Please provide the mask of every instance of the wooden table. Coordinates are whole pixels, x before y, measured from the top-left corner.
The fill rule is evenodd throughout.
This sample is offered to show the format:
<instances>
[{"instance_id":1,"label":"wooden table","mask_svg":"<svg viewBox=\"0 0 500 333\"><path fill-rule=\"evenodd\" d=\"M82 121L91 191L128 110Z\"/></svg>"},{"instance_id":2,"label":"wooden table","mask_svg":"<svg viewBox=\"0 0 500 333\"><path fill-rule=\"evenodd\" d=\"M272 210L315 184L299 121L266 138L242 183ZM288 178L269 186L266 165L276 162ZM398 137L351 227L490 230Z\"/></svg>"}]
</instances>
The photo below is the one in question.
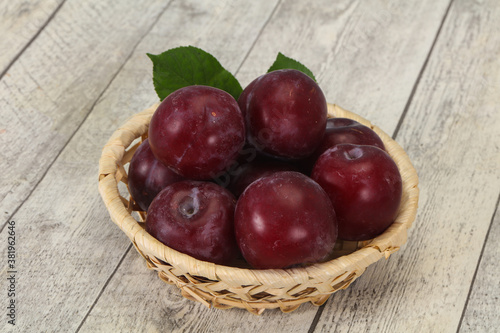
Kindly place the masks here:
<instances>
[{"instance_id":1,"label":"wooden table","mask_svg":"<svg viewBox=\"0 0 500 333\"><path fill-rule=\"evenodd\" d=\"M494 0L350 1L293 1L279 0L247 1L136 1L60 0L20 1L0 0L0 194L2 273L0 293L2 313L0 331L10 332L500 332L500 212L500 3ZM152 85L152 65L145 53L157 54L179 45L195 45L213 54L244 86L271 66L278 52L301 61L312 70L329 101L361 115L390 134L405 148L419 173L421 194L418 214L406 245L392 256L373 265L347 289L336 293L320 308L307 303L291 314L268 310L258 317L240 309L224 310L210 309L181 297L175 287L164 284L144 263L123 233L111 221L97 190L97 171L101 149L114 130L133 114L158 101ZM15 244L8 251L9 233L15 234Z\"/></svg>"}]
</instances>

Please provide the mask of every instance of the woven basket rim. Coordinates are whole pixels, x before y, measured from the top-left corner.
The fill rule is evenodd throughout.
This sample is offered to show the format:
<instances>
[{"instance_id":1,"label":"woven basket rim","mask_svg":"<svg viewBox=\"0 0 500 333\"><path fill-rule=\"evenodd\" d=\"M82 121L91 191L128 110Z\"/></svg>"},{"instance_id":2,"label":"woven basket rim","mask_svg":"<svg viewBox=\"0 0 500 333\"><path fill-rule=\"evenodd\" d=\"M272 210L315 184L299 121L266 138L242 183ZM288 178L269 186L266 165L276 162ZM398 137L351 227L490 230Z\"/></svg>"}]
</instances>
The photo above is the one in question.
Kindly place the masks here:
<instances>
[{"instance_id":1,"label":"woven basket rim","mask_svg":"<svg viewBox=\"0 0 500 333\"><path fill-rule=\"evenodd\" d=\"M231 286L248 286L265 284L272 287L292 287L313 279L318 279L334 283L340 277L349 272L356 272L356 279L368 266L398 250L407 241L407 229L411 227L416 215L419 194L417 173L408 156L401 146L382 130L366 119L334 104L328 104L328 112L330 117L344 117L353 119L373 129L382 138L387 150L398 166L403 180L403 198L400 210L395 221L385 232L354 252L328 261L314 264L305 267L284 269L254 269L225 266L199 260L170 248L160 242L147 233L139 221L133 217L120 195L118 188L119 179L116 178L117 171L124 168L122 161L127 154L127 148L139 137L147 132L150 119L159 104L157 103L143 111L132 116L125 124L115 131L103 149L99 164L99 191L112 220L129 238L140 253L145 257L155 257L194 276L201 276L214 281L222 281Z\"/></svg>"}]
</instances>

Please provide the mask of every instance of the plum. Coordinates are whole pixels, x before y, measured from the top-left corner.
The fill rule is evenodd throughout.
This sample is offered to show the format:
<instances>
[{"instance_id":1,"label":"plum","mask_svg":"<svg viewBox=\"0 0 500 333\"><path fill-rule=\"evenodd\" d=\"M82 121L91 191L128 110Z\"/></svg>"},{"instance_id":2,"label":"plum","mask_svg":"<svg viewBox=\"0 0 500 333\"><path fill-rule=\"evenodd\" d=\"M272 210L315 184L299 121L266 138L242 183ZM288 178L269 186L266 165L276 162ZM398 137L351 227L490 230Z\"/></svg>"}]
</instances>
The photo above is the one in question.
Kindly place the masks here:
<instances>
[{"instance_id":1,"label":"plum","mask_svg":"<svg viewBox=\"0 0 500 333\"><path fill-rule=\"evenodd\" d=\"M354 241L367 240L377 236L387 229L392 224L398 213L402 195L402 180L397 165L385 151L375 146L347 144L339 144L325 151L319 158L313 168L312 177L325 191L331 199L338 219L339 239Z\"/></svg>"},{"instance_id":2,"label":"plum","mask_svg":"<svg viewBox=\"0 0 500 333\"><path fill-rule=\"evenodd\" d=\"M147 211L150 204L156 195L165 187L175 182L185 179L157 160L151 150L149 144L149 140L145 139L135 152L130 162L128 176L128 186L132 197L138 205L143 211Z\"/></svg>"},{"instance_id":3,"label":"plum","mask_svg":"<svg viewBox=\"0 0 500 333\"><path fill-rule=\"evenodd\" d=\"M335 213L331 202L324 190L310 178L300 173L293 171L282 171L260 178L247 187L238 200L235 213L235 226L236 238L243 256L251 266L258 269L269 268L284 268L316 262L323 260L330 254L337 238L337 223Z\"/></svg>"},{"instance_id":4,"label":"plum","mask_svg":"<svg viewBox=\"0 0 500 333\"><path fill-rule=\"evenodd\" d=\"M243 117L236 100L225 91L211 87L198 85L184 87L173 92L163 100L153 115L149 129L149 139L152 151L158 160L186 178L198 180L206 180L212 178L229 166L234 161L245 142L245 127Z\"/></svg>"},{"instance_id":5,"label":"plum","mask_svg":"<svg viewBox=\"0 0 500 333\"><path fill-rule=\"evenodd\" d=\"M336 118L329 118L327 121L325 134L319 146L312 155L301 161L301 165L303 165L307 173L311 172L314 165L319 156L328 149L338 144L346 143L362 145L372 145L385 150L385 147L381 139L374 130L352 119L338 117Z\"/></svg>"},{"instance_id":6,"label":"plum","mask_svg":"<svg viewBox=\"0 0 500 333\"><path fill-rule=\"evenodd\" d=\"M236 199L229 191L216 184L209 182L186 180L168 186L160 192L150 205L146 221L146 231L162 243L176 250L198 259L224 265L229 264L238 257L240 253L236 242L233 222Z\"/></svg>"},{"instance_id":7,"label":"plum","mask_svg":"<svg viewBox=\"0 0 500 333\"><path fill-rule=\"evenodd\" d=\"M298 171L297 167L289 163L284 162L267 158L259 158L254 161L240 165L235 171L227 188L238 198L248 186L257 179L270 175L273 173L281 171Z\"/></svg>"},{"instance_id":8,"label":"plum","mask_svg":"<svg viewBox=\"0 0 500 333\"><path fill-rule=\"evenodd\" d=\"M289 69L283 69L270 72L259 77L253 81L245 88L238 101L241 110L245 117L248 142L263 153L285 159L296 159L303 158L313 153L320 143L324 135L327 117L327 106L325 96L316 82L305 74L297 70Z\"/></svg>"}]
</instances>

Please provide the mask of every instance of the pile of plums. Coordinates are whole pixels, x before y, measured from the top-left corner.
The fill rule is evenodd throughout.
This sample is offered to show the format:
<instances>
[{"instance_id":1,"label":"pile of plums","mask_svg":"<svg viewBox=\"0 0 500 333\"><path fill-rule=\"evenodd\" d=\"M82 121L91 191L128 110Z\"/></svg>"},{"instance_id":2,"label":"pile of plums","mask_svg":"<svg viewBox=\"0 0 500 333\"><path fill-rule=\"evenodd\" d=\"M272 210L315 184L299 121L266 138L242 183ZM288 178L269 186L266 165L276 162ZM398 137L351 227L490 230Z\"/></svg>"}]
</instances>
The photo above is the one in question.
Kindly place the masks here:
<instances>
[{"instance_id":1,"label":"pile of plums","mask_svg":"<svg viewBox=\"0 0 500 333\"><path fill-rule=\"evenodd\" d=\"M337 239L356 241L372 239L383 232L393 223L399 209L402 192L402 181L397 166L385 150L384 144L373 130L353 120L344 118L327 118L327 103L318 83L298 70L277 70L258 77L245 88L237 101L226 92L216 88L198 85L184 87L172 93L161 102L151 119L148 136L135 153L129 167L128 185L132 198L141 209L147 212L146 231L165 245L198 259L231 266L241 256L256 269L296 267L325 260L332 252Z\"/></svg>"}]
</instances>

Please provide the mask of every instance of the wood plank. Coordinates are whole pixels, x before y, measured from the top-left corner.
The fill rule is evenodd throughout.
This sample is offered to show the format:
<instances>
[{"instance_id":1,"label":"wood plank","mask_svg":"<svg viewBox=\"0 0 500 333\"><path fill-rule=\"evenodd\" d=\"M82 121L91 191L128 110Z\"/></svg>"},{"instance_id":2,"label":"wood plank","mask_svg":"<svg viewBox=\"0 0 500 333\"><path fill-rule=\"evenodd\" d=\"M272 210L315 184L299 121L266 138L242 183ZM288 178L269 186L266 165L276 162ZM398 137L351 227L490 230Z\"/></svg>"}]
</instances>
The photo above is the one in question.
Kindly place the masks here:
<instances>
[{"instance_id":1,"label":"wood plank","mask_svg":"<svg viewBox=\"0 0 500 333\"><path fill-rule=\"evenodd\" d=\"M253 315L245 310L239 309L222 310L216 309L209 309L198 303L182 298L176 286L168 285L159 279L156 274L146 269L144 260L132 249L119 268L79 332L113 331L136 332L271 332L306 332L318 308L309 304L302 306L291 315L276 311L266 311L260 316Z\"/></svg>"},{"instance_id":2,"label":"wood plank","mask_svg":"<svg viewBox=\"0 0 500 333\"><path fill-rule=\"evenodd\" d=\"M500 267L498 264L498 258L500 258L500 248L498 245L500 241L500 208L497 202L497 209L491 227L480 263L468 301L460 327L459 332L488 332L495 328L500 327L500 278Z\"/></svg>"},{"instance_id":3,"label":"wood plank","mask_svg":"<svg viewBox=\"0 0 500 333\"><path fill-rule=\"evenodd\" d=\"M500 38L498 27L500 7L496 1L472 2L458 1L453 3L425 72L422 77L397 139L408 152L419 172L421 193L420 208L414 227L409 231L409 243L387 261L379 262L368 270L353 286L330 299L317 325L317 332L345 331L366 332L456 332L469 289L499 194L500 182L498 167L500 163L500 116L498 109L500 98L496 90L500 83ZM491 331L496 326L488 326Z\"/></svg>"},{"instance_id":4,"label":"wood plank","mask_svg":"<svg viewBox=\"0 0 500 333\"><path fill-rule=\"evenodd\" d=\"M106 2L94 0L85 2L75 1L68 1L45 29L9 70L0 81L0 147L0 168L2 172L0 184L0 215L5 222L31 192L65 144L93 107L95 101L113 78L137 43L148 30L159 14L168 4L163 1L152 0L141 4L134 1ZM134 22L134 24L123 24L123 22Z\"/></svg>"},{"instance_id":5,"label":"wood plank","mask_svg":"<svg viewBox=\"0 0 500 333\"><path fill-rule=\"evenodd\" d=\"M0 1L0 36L3 36L0 40L0 70L0 78L6 69L23 50L28 46L31 41L40 31L58 9L64 0L46 0L42 1Z\"/></svg>"},{"instance_id":6,"label":"wood plank","mask_svg":"<svg viewBox=\"0 0 500 333\"><path fill-rule=\"evenodd\" d=\"M97 103L85 121L52 165L43 179L14 216L19 237L18 254L18 322L15 330L21 332L75 332L104 287L130 245L130 241L111 221L97 190L98 161L103 147L113 132L131 115L151 105L158 99L152 85L151 63L145 52L157 52L184 44L193 44L202 47L219 58L228 69L234 71L241 63L266 20L262 14L271 12L275 4L269 1L253 2L244 1L227 3L216 6L208 2L173 2L162 18L134 52ZM105 305L114 320L127 316L138 319L137 326L141 320L158 314L154 312L137 313L130 299L120 298L120 303L128 308L128 312L119 313L115 311L116 306ZM136 289L138 283L151 283L140 278L145 273L153 282L158 280L153 273L143 268L134 272L132 286ZM66 106L72 111L84 104L93 104L94 94L67 101ZM134 300L154 310L157 299L156 293ZM4 320L0 325L0 331L8 331L10 327ZM63 59L58 67L65 68L71 61ZM6 247L1 246L3 259L7 257ZM85 66L93 65L94 59L87 59ZM71 124L70 120L62 120L58 125ZM95 12L86 19L92 21L96 18ZM4 278L0 284L6 288L7 282ZM6 227L0 237L6 239ZM130 6L126 12L139 10ZM229 42L233 38L242 41L237 43ZM57 17L71 16L62 12ZM125 13L119 13L118 17L123 20ZM148 9L160 13L160 8ZM120 327L126 332L134 329ZM110 51L109 57L115 57L114 52ZM1 267L6 272L5 261ZM99 326L93 331L103 331ZM48 67L46 71L56 70ZM165 310L158 308L161 313Z\"/></svg>"},{"instance_id":7,"label":"wood plank","mask_svg":"<svg viewBox=\"0 0 500 333\"><path fill-rule=\"evenodd\" d=\"M203 330L213 332L228 332L244 324L245 331L303 332L308 330L318 309L310 304L303 305L291 315L284 314L279 311L266 311L260 318L238 309L227 311L206 309L203 305L184 300L179 297L175 288L167 286L168 292L163 289L154 272L147 274L136 270L144 267L134 250L130 252L117 270L81 328L81 332L89 332L97 329L104 325L108 327L125 327L133 331L167 331L186 332ZM272 18L261 34L250 54L237 75L241 82L249 82L251 78L261 74L272 62L277 53L295 42L297 35L316 36L308 40L309 45L322 45L322 50L315 53L308 53L305 40L297 44L285 54L293 56L307 64L317 64L313 58L327 59L337 43L335 39L325 41L324 34L315 35L315 30L337 21L339 31L350 21L352 16L367 15L381 4L358 4L354 9L346 10L349 2L337 2L333 8L329 1L311 3L289 2L280 4ZM398 92L406 92L406 97L396 96L401 102L400 108L385 109L386 118L399 117L419 72L417 64L421 66L431 45L446 6L444 2L439 4L441 11L436 11L436 3L428 1L425 5L406 4L409 8L398 8L405 13L410 13L430 21L410 21L400 18L391 23L395 30L403 30L407 34L388 34L386 25L381 25L376 33L385 33L388 39L382 40L366 49L347 48L345 52L361 53L370 58L375 49L380 51L383 58L392 52L383 52L386 48L393 49L403 44L408 48L400 52L406 55L404 61L393 63L402 67L400 71L394 69L392 79L407 84ZM337 71L355 70L356 64L343 60L341 64L319 70L310 66L316 72L322 72L324 77L332 70L334 76ZM386 71L385 67L373 67L367 77L383 76ZM349 28L353 31L367 31L366 20L358 18L356 21L359 26ZM323 12L321 19L314 20L306 15L310 12ZM300 15L305 15L303 19L294 24L286 25ZM387 94L380 94L376 103L382 104ZM133 308L122 300L136 299ZM409 74L406 70L408 62L416 69ZM384 90L389 94L393 85ZM397 121L388 130L389 132L395 128ZM350 40L344 40L345 45L351 45ZM412 23L411 29L407 27L408 22ZM232 52L227 49L219 53ZM268 47L273 48L273 52L268 51ZM271 41L275 42L279 46L272 45ZM386 7L378 7L380 11ZM348 59L349 55L341 57ZM425 31L425 38L421 35Z\"/></svg>"},{"instance_id":8,"label":"wood plank","mask_svg":"<svg viewBox=\"0 0 500 333\"><path fill-rule=\"evenodd\" d=\"M241 81L247 83L253 78L267 70L279 52L301 61L313 71L329 102L337 104L366 118L390 134L396 127L410 95L415 81L424 62L449 1L443 0L434 2L422 1L410 4L393 1L378 0L367 3L362 1L316 1L312 4L303 4L291 1L283 3L268 29L263 32L240 72Z\"/></svg>"}]
</instances>

